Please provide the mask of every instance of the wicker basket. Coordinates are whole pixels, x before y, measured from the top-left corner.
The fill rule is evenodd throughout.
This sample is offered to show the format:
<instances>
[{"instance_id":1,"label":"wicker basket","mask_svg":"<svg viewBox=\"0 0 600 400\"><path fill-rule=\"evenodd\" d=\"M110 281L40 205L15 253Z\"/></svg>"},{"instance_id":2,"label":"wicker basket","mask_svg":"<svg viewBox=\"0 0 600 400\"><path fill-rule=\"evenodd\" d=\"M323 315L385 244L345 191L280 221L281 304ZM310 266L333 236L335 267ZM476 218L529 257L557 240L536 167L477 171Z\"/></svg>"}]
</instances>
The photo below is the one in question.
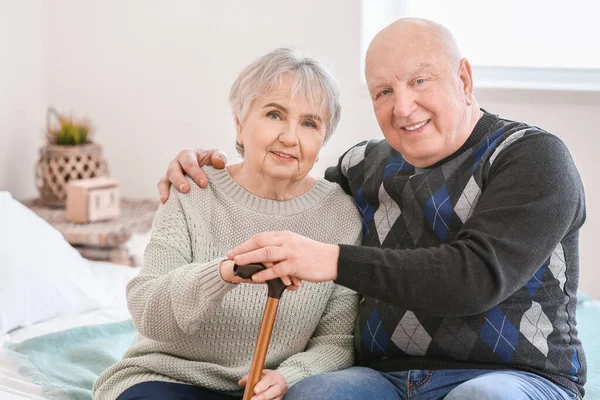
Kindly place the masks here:
<instances>
[{"instance_id":1,"label":"wicker basket","mask_svg":"<svg viewBox=\"0 0 600 400\"><path fill-rule=\"evenodd\" d=\"M64 207L66 200L66 185L71 180L108 176L108 166L102 155L102 149L100 145L92 143L72 146L58 145L48 145L40 149L40 157L36 167L36 184L42 201L48 205L60 207Z\"/></svg>"}]
</instances>

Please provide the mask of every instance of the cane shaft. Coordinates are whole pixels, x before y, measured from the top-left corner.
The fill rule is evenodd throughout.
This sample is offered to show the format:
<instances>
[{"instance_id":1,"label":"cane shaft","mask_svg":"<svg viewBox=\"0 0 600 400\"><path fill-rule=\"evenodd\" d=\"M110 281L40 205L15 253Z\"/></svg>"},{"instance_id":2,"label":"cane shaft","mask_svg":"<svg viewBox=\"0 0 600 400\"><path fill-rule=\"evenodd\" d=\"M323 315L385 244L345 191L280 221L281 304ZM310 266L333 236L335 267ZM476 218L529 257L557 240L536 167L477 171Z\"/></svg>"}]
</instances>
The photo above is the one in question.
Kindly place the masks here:
<instances>
[{"instance_id":1,"label":"cane shaft","mask_svg":"<svg viewBox=\"0 0 600 400\"><path fill-rule=\"evenodd\" d=\"M254 394L254 386L260 381L264 364L272 333L278 307L279 299L277 298L268 297L266 306L264 311L260 329L248 379L244 393L243 400L249 400Z\"/></svg>"}]
</instances>

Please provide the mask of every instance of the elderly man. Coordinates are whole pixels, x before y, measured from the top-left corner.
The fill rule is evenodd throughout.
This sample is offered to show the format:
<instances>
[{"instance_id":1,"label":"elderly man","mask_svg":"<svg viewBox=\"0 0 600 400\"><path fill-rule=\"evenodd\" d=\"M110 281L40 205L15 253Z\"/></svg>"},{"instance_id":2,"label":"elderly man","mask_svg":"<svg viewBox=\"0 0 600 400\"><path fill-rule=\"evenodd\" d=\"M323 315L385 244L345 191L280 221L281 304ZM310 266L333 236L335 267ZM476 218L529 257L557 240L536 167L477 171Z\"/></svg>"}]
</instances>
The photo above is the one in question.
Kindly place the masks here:
<instances>
[{"instance_id":1,"label":"elderly man","mask_svg":"<svg viewBox=\"0 0 600 400\"><path fill-rule=\"evenodd\" d=\"M333 280L364 295L358 320L356 344L360 366L309 378L295 385L285 398L352 399L442 398L449 399L563 399L582 397L586 374L585 356L577 335L575 310L578 281L578 235L585 218L584 189L568 150L560 139L539 128L500 118L481 109L474 96L471 66L463 59L451 34L440 25L421 19L400 19L377 34L367 52L366 77L375 113L386 140L365 141L348 150L325 175L353 196L363 218L363 246L322 244L289 232L269 232L257 235L227 254L239 264L258 262L275 264L253 278L260 282L278 276L313 281ZM189 151L180 153L159 185L164 200L170 181L186 190L180 164L201 185L207 184L196 165L216 161L217 152L196 154L191 164Z\"/></svg>"}]
</instances>

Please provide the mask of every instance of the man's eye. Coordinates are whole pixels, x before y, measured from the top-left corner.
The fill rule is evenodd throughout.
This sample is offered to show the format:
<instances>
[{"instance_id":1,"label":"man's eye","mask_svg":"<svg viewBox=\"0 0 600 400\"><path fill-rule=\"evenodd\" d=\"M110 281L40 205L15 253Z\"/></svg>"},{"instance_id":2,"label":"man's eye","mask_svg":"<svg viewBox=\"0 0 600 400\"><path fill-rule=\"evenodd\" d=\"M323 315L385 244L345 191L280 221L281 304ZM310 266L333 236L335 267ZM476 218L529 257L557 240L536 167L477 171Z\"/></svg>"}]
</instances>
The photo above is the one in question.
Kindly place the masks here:
<instances>
[{"instance_id":1,"label":"man's eye","mask_svg":"<svg viewBox=\"0 0 600 400\"><path fill-rule=\"evenodd\" d=\"M418 85L421 85L425 83L425 79L424 79L420 78L422 79L418 79L414 82Z\"/></svg>"},{"instance_id":2,"label":"man's eye","mask_svg":"<svg viewBox=\"0 0 600 400\"><path fill-rule=\"evenodd\" d=\"M385 89L383 90L378 93L377 92L376 99L382 96L383 96L387 95L391 93L391 90L389 89Z\"/></svg>"}]
</instances>

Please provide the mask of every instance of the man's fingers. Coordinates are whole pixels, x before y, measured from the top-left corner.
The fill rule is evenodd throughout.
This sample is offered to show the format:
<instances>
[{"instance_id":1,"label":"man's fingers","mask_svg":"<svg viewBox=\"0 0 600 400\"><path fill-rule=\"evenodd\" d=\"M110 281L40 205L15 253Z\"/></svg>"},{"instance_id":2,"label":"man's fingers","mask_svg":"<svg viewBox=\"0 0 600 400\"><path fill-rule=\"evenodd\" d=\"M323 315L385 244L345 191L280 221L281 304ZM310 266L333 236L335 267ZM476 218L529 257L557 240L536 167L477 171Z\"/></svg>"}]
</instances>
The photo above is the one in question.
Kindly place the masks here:
<instances>
[{"instance_id":1,"label":"man's fingers","mask_svg":"<svg viewBox=\"0 0 600 400\"><path fill-rule=\"evenodd\" d=\"M247 384L248 376L249 375L245 375L245 376L241 378L238 382L238 385L243 386L245 386Z\"/></svg>"},{"instance_id":2,"label":"man's fingers","mask_svg":"<svg viewBox=\"0 0 600 400\"><path fill-rule=\"evenodd\" d=\"M183 172L193 179L195 183L202 187L205 187L208 181L206 176L200 168L198 157L196 152L191 150L182 150L176 159L176 165L172 167L174 177L168 176L172 183L178 187L182 183L187 186L187 181L183 179L186 182L174 182L173 180L175 176L179 179L179 173L183 178Z\"/></svg>"},{"instance_id":3,"label":"man's fingers","mask_svg":"<svg viewBox=\"0 0 600 400\"><path fill-rule=\"evenodd\" d=\"M203 149L199 148L194 150L195 151L198 162L200 166L210 165L216 168L221 169L225 167L227 163L227 157L224 151L217 149Z\"/></svg>"},{"instance_id":4,"label":"man's fingers","mask_svg":"<svg viewBox=\"0 0 600 400\"><path fill-rule=\"evenodd\" d=\"M225 153L220 150L216 150L211 153L211 164L216 168L220 169L225 168L225 167L227 163L227 157Z\"/></svg>"},{"instance_id":5,"label":"man's fingers","mask_svg":"<svg viewBox=\"0 0 600 400\"><path fill-rule=\"evenodd\" d=\"M280 278L282 282L286 287L290 287L292 284L292 282L289 276L285 276Z\"/></svg>"},{"instance_id":6,"label":"man's fingers","mask_svg":"<svg viewBox=\"0 0 600 400\"><path fill-rule=\"evenodd\" d=\"M160 200L163 204L168 200L170 192L170 187L171 185L166 176L163 176L159 181L158 185L157 185L159 193L160 199Z\"/></svg>"},{"instance_id":7,"label":"man's fingers","mask_svg":"<svg viewBox=\"0 0 600 400\"><path fill-rule=\"evenodd\" d=\"M292 275L293 271L289 264L284 263L286 262L276 263L272 268L268 268L262 271L256 273L252 276L252 280L256 283L262 283L275 278L281 278Z\"/></svg>"},{"instance_id":8,"label":"man's fingers","mask_svg":"<svg viewBox=\"0 0 600 400\"><path fill-rule=\"evenodd\" d=\"M301 286L302 284L302 280L294 276L291 277L291 278L293 286L295 286L297 288Z\"/></svg>"},{"instance_id":9,"label":"man's fingers","mask_svg":"<svg viewBox=\"0 0 600 400\"><path fill-rule=\"evenodd\" d=\"M273 262L277 262L281 261L285 259L285 253L284 249L279 246L267 246L242 254L238 255L233 258L234 262L239 265L245 265L253 263Z\"/></svg>"},{"instance_id":10,"label":"man's fingers","mask_svg":"<svg viewBox=\"0 0 600 400\"><path fill-rule=\"evenodd\" d=\"M295 280L301 282L301 281L294 277L285 276L280 278L286 287L286 289L293 291L297 290L297 285L293 283ZM271 267L276 264L272 262L263 262L262 264L267 268L271 268Z\"/></svg>"},{"instance_id":11,"label":"man's fingers","mask_svg":"<svg viewBox=\"0 0 600 400\"><path fill-rule=\"evenodd\" d=\"M227 253L227 256L230 260L239 255L247 253L269 246L279 246L281 243L281 239L277 236L277 232L265 232L255 235L250 239L243 243L239 245ZM276 260L268 260L266 259L259 262L272 261L278 261Z\"/></svg>"},{"instance_id":12,"label":"man's fingers","mask_svg":"<svg viewBox=\"0 0 600 400\"><path fill-rule=\"evenodd\" d=\"M178 157L170 162L167 172L166 176L169 182L173 185L181 192L186 193L189 189L189 184L185 178L183 169Z\"/></svg>"}]
</instances>

